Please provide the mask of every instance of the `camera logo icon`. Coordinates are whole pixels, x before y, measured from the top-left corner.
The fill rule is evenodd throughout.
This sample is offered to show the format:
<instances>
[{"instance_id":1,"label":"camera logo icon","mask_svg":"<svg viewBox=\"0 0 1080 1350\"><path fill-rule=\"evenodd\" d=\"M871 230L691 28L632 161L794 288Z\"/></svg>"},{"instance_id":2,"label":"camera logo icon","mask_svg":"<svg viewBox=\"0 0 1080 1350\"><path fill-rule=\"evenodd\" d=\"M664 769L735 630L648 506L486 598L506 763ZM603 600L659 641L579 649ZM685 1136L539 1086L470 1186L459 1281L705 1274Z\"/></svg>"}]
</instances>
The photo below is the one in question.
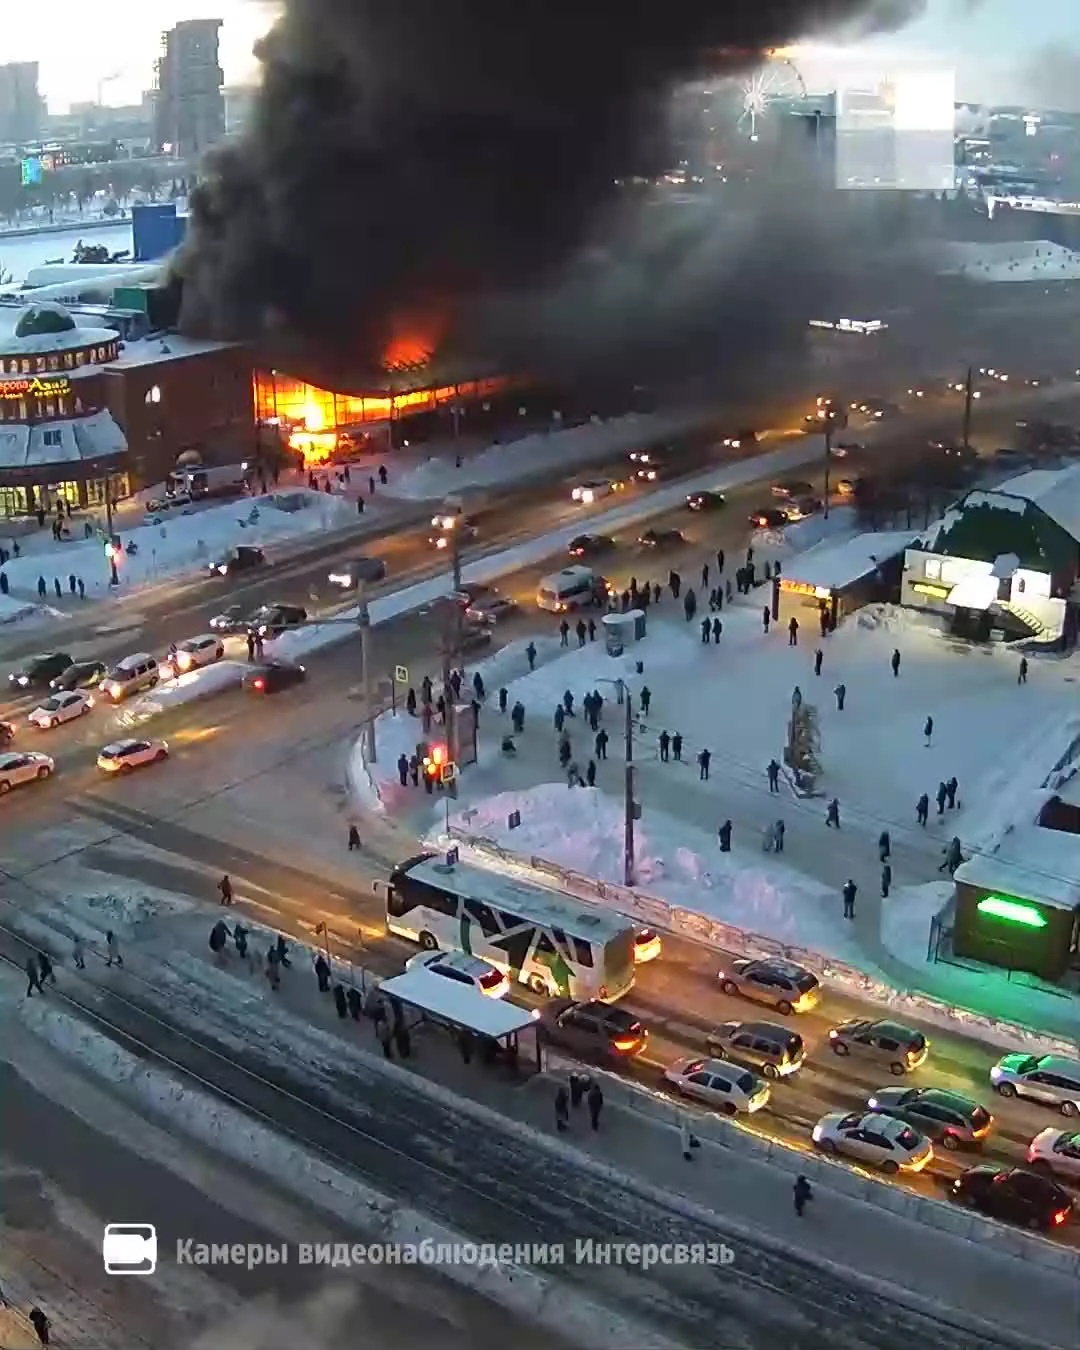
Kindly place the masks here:
<instances>
[{"instance_id":1,"label":"camera logo icon","mask_svg":"<svg viewBox=\"0 0 1080 1350\"><path fill-rule=\"evenodd\" d=\"M157 1264L157 1238L155 1225L146 1224L124 1224L112 1223L105 1226L103 1241L104 1270L111 1275L148 1275L155 1272Z\"/></svg>"}]
</instances>

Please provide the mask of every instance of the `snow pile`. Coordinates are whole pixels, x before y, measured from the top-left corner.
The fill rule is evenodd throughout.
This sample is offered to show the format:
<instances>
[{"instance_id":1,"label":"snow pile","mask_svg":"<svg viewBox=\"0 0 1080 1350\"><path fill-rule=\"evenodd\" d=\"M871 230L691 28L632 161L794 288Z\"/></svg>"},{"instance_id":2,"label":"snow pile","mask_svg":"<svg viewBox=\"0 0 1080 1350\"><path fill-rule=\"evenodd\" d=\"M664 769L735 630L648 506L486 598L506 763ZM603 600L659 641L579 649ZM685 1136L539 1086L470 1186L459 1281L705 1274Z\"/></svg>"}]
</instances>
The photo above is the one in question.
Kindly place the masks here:
<instances>
[{"instance_id":1,"label":"snow pile","mask_svg":"<svg viewBox=\"0 0 1080 1350\"><path fill-rule=\"evenodd\" d=\"M672 816L650 809L635 830L638 888L674 907L684 908L730 925L849 964L865 964L858 942L836 923L837 899L833 891L770 857L739 851L721 853L715 840ZM452 828L486 838L526 858L540 857L597 880L623 883L624 812L622 803L594 789L546 783L524 791L500 793L451 816ZM521 825L510 830L507 817L514 811L520 812ZM442 827L441 810L433 823Z\"/></svg>"},{"instance_id":2,"label":"snow pile","mask_svg":"<svg viewBox=\"0 0 1080 1350\"><path fill-rule=\"evenodd\" d=\"M303 489L259 497L249 497L130 529L117 527L124 547L135 544L136 555L125 553L119 564L121 590L208 565L237 544L262 546L304 535L322 533L355 523L356 517L349 504L334 496ZM109 569L100 538L67 542L48 554L36 553L9 560L4 567L11 589L34 595L41 575L49 586L57 575L66 591L69 574L83 579L89 596L110 594Z\"/></svg>"},{"instance_id":3,"label":"snow pile","mask_svg":"<svg viewBox=\"0 0 1080 1350\"><path fill-rule=\"evenodd\" d=\"M940 263L941 271L982 283L1070 281L1080 279L1080 253L1049 241L1025 242L975 243L951 242L944 245Z\"/></svg>"},{"instance_id":4,"label":"snow pile","mask_svg":"<svg viewBox=\"0 0 1080 1350\"><path fill-rule=\"evenodd\" d=\"M803 551L807 551L827 539L832 540L854 537L858 530L855 508L843 506L831 509L827 519L821 512L778 528L759 528L752 532L750 541L756 550L766 550L771 558L790 559Z\"/></svg>"},{"instance_id":5,"label":"snow pile","mask_svg":"<svg viewBox=\"0 0 1080 1350\"><path fill-rule=\"evenodd\" d=\"M104 951L106 934L111 930L122 940L133 938L140 927L161 918L186 913L195 907L195 899L139 882L137 892L106 889L110 884L115 887L118 877L84 871L81 885L55 897L55 903L46 902L30 911L22 908L14 926L28 937L52 946L58 932L74 937L78 935L85 942ZM92 879L96 875L100 889L94 889Z\"/></svg>"},{"instance_id":6,"label":"snow pile","mask_svg":"<svg viewBox=\"0 0 1080 1350\"><path fill-rule=\"evenodd\" d=\"M435 500L464 487L491 487L567 470L592 460L685 431L701 421L701 414L629 414L605 421L600 420L560 431L540 432L503 444L493 444L457 469L444 458L433 458L390 483L385 490L395 496L412 500Z\"/></svg>"},{"instance_id":7,"label":"snow pile","mask_svg":"<svg viewBox=\"0 0 1080 1350\"><path fill-rule=\"evenodd\" d=\"M154 717L178 707L239 687L248 668L245 663L229 660L221 660L205 667L181 674L175 679L160 683L152 693L144 695L128 706L119 708L115 714L115 721L120 728L128 729L142 724Z\"/></svg>"},{"instance_id":8,"label":"snow pile","mask_svg":"<svg viewBox=\"0 0 1080 1350\"><path fill-rule=\"evenodd\" d=\"M18 599L0 594L0 625L31 622L66 617L63 612L48 605Z\"/></svg>"}]
</instances>

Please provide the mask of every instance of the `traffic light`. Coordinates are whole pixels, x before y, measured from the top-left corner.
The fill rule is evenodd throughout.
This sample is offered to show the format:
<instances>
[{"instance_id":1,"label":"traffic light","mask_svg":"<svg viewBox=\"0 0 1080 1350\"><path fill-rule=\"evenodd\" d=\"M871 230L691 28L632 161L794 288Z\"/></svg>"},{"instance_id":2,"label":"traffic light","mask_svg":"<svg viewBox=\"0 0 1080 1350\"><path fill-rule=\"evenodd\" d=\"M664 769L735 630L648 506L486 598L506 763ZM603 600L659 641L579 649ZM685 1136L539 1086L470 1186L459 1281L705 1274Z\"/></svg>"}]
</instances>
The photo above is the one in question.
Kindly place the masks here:
<instances>
[{"instance_id":1,"label":"traffic light","mask_svg":"<svg viewBox=\"0 0 1080 1350\"><path fill-rule=\"evenodd\" d=\"M111 562L115 561L117 554L117 549L113 542L110 540L104 544L104 550L106 559Z\"/></svg>"},{"instance_id":2,"label":"traffic light","mask_svg":"<svg viewBox=\"0 0 1080 1350\"><path fill-rule=\"evenodd\" d=\"M447 747L443 744L438 744L431 747L424 758L423 763L425 773L434 779L441 777L442 770L448 759Z\"/></svg>"}]
</instances>

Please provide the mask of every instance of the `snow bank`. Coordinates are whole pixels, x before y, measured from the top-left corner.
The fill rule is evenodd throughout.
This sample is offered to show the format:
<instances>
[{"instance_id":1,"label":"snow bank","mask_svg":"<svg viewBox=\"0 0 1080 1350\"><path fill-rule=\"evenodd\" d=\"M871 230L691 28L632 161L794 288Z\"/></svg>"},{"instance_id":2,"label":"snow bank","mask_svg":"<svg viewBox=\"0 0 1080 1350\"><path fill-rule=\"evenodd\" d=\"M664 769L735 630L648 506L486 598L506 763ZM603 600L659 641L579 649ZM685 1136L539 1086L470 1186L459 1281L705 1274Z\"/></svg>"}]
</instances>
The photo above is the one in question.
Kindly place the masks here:
<instances>
[{"instance_id":1,"label":"snow bank","mask_svg":"<svg viewBox=\"0 0 1080 1350\"><path fill-rule=\"evenodd\" d=\"M42 1000L25 1000L18 1009L22 1022L59 1053L92 1071L144 1109L249 1169L261 1172L308 1204L314 1203L372 1241L390 1244L429 1242L463 1245L487 1235L467 1235L449 1228L377 1190L290 1139L265 1127L250 1115L155 1068L89 1026L58 1011ZM675 1350L665 1339L582 1296L579 1291L522 1266L454 1263L440 1268L442 1274L509 1309L581 1344L618 1350L630 1344L646 1350Z\"/></svg>"},{"instance_id":2,"label":"snow bank","mask_svg":"<svg viewBox=\"0 0 1080 1350\"><path fill-rule=\"evenodd\" d=\"M650 809L636 827L638 888L672 906L681 907L778 942L807 948L844 963L865 963L859 943L836 923L837 900L834 891L768 856L739 850L721 854L715 839L673 817ZM622 802L593 789L546 783L524 791L500 793L451 815L451 826L469 834L483 836L526 857L541 857L599 881L621 884L623 874L624 815ZM508 816L520 811L521 826L510 830ZM432 823L437 829L443 826L442 810Z\"/></svg>"},{"instance_id":3,"label":"snow bank","mask_svg":"<svg viewBox=\"0 0 1080 1350\"><path fill-rule=\"evenodd\" d=\"M385 492L409 500L433 500L465 487L491 487L536 477L542 473L558 474L590 460L683 432L701 421L701 413L631 415L604 421L600 420L561 431L538 432L504 444L495 444L464 462L459 470L444 458L433 458L389 483Z\"/></svg>"},{"instance_id":4,"label":"snow bank","mask_svg":"<svg viewBox=\"0 0 1080 1350\"><path fill-rule=\"evenodd\" d=\"M144 723L154 717L190 703L219 694L240 686L245 673L249 668L245 663L229 660L221 660L198 670L187 672L170 681L160 683L152 692L139 698L129 705L116 709L115 720L120 727L127 729Z\"/></svg>"},{"instance_id":5,"label":"snow bank","mask_svg":"<svg viewBox=\"0 0 1080 1350\"><path fill-rule=\"evenodd\" d=\"M138 546L135 556L125 554L119 566L121 590L196 569L211 562L232 547L242 544L265 546L301 535L321 533L355 523L356 516L348 503L333 495L299 489L240 500L163 520L158 524L117 529L125 549L130 542ZM68 541L49 553L36 553L10 560L3 567L12 589L34 594L41 574L49 585L57 575L65 587L69 573L84 579L88 596L109 595L109 567L100 538Z\"/></svg>"},{"instance_id":6,"label":"snow bank","mask_svg":"<svg viewBox=\"0 0 1080 1350\"><path fill-rule=\"evenodd\" d=\"M34 621L66 617L63 612L48 605L18 599L0 594L0 625L20 623L24 624Z\"/></svg>"},{"instance_id":7,"label":"snow bank","mask_svg":"<svg viewBox=\"0 0 1080 1350\"><path fill-rule=\"evenodd\" d=\"M1070 281L1080 279L1080 253L1050 241L996 242L964 243L954 241L940 245L939 266L943 273L962 276L968 280L985 283Z\"/></svg>"}]
</instances>

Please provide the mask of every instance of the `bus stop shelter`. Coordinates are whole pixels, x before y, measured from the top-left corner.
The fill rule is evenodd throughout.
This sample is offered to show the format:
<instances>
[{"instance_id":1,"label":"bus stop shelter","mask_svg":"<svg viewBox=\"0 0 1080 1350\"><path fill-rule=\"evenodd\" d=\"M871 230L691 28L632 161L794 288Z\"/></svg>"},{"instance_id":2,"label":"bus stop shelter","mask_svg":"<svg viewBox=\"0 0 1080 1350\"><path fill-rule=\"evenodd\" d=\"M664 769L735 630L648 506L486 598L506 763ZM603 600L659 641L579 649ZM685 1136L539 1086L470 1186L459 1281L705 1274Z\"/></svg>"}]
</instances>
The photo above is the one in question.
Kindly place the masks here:
<instances>
[{"instance_id":1,"label":"bus stop shelter","mask_svg":"<svg viewBox=\"0 0 1080 1350\"><path fill-rule=\"evenodd\" d=\"M415 969L383 981L379 992L386 1000L393 1000L411 1010L414 1015L409 1027L431 1024L456 1033L469 1032L480 1042L482 1059L485 1046L494 1047L494 1054L489 1049L489 1061L494 1062L501 1047L506 1061L520 1069L526 1068L522 1055L523 1048L531 1058L538 1073L542 1067L539 1034L540 1014L504 999L492 998L471 987L421 969Z\"/></svg>"}]
</instances>

